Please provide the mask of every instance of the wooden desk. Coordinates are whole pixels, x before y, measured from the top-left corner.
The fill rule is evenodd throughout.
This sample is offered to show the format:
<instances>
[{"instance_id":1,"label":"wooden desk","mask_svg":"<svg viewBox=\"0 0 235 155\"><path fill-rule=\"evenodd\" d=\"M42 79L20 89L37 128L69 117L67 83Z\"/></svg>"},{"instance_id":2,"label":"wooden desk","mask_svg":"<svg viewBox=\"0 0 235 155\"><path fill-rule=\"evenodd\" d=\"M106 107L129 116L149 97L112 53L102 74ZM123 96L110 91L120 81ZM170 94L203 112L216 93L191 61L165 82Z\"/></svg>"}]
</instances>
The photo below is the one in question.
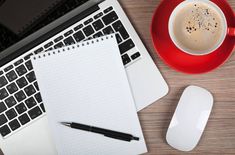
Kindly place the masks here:
<instances>
[{"instance_id":1,"label":"wooden desk","mask_svg":"<svg viewBox=\"0 0 235 155\"><path fill-rule=\"evenodd\" d=\"M142 39L152 56L156 64L159 68L169 85L170 89L169 94L160 100L140 112L139 115L146 140L149 152L148 154L154 155L167 154L183 154L185 153L172 149L166 142L165 137L168 126L182 92L185 87L192 84L204 87L211 91L213 93L215 101L212 113L204 133L200 142L194 151L187 153L190 154L203 154L207 155L212 154L235 154L235 54L220 68L210 73L201 75L187 75L174 71L164 64L155 53L151 40L149 29L153 13L155 9L159 4L161 0L119 0ZM235 9L235 0L229 0L230 5Z\"/></svg>"},{"instance_id":2,"label":"wooden desk","mask_svg":"<svg viewBox=\"0 0 235 155\"><path fill-rule=\"evenodd\" d=\"M161 0L119 0L142 39L152 56L157 66L158 66L169 85L170 91L168 95L140 112L139 115L149 151L148 155L178 154L182 155L185 153L172 149L166 142L165 135L172 116L177 105L177 103L182 92L185 87L192 84L204 87L211 91L214 95L215 101L212 113L205 131L199 144L194 151L187 153L188 154L199 154L204 155L214 154L235 154L235 53L227 62L227 63L218 69L210 73L202 75L187 75L174 71L164 64L155 53L151 40L149 29L152 16L155 9L159 4ZM235 0L228 0L233 8L235 9Z\"/></svg>"}]
</instances>

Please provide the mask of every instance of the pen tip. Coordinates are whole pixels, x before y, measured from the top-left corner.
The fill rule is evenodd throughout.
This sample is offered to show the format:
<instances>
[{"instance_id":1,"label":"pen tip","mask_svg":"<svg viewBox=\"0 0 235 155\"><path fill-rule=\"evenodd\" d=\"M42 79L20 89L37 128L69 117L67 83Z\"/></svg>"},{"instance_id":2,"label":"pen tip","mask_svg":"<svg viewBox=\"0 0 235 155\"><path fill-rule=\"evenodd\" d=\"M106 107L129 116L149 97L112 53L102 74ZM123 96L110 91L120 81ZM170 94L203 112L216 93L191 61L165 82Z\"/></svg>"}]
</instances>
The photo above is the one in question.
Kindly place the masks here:
<instances>
[{"instance_id":1,"label":"pen tip","mask_svg":"<svg viewBox=\"0 0 235 155\"><path fill-rule=\"evenodd\" d=\"M60 124L67 126L69 126L70 128L71 123L65 122L60 122Z\"/></svg>"}]
</instances>

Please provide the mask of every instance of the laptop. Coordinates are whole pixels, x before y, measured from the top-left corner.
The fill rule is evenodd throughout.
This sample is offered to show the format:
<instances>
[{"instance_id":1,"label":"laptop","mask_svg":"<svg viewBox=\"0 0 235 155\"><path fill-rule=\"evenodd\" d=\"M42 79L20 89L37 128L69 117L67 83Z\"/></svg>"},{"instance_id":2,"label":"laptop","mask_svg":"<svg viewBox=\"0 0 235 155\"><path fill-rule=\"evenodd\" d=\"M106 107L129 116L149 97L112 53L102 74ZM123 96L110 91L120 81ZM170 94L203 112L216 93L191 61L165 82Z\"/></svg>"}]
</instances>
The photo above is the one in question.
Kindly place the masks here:
<instances>
[{"instance_id":1,"label":"laptop","mask_svg":"<svg viewBox=\"0 0 235 155\"><path fill-rule=\"evenodd\" d=\"M0 147L5 155L25 155L38 154L49 155L56 154L56 150L48 127L46 114L32 65L29 56L39 53L69 45L89 39L105 35L115 32L120 51L120 55L123 61L136 105L137 112L139 111L167 94L168 90L168 86L160 73L140 39L117 0L45 0L23 0L19 1L11 0L1 0L0 7L0 49L1 47L0 57Z\"/></svg>"}]
</instances>

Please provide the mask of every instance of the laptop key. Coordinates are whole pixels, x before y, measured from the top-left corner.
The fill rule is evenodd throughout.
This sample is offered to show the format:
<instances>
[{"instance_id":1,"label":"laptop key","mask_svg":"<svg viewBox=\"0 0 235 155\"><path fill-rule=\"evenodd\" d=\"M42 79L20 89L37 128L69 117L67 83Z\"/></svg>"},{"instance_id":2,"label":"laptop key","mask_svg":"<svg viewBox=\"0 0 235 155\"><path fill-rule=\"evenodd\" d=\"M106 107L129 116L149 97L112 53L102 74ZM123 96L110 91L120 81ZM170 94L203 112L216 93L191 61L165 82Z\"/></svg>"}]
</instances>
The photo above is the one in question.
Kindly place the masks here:
<instances>
[{"instance_id":1,"label":"laptop key","mask_svg":"<svg viewBox=\"0 0 235 155\"><path fill-rule=\"evenodd\" d=\"M6 76L7 78L9 82L10 82L16 79L17 77L17 76L14 70L11 71L6 74Z\"/></svg>"},{"instance_id":2,"label":"laptop key","mask_svg":"<svg viewBox=\"0 0 235 155\"><path fill-rule=\"evenodd\" d=\"M42 99L40 93L38 93L34 96L38 103L41 103L42 101Z\"/></svg>"},{"instance_id":3,"label":"laptop key","mask_svg":"<svg viewBox=\"0 0 235 155\"><path fill-rule=\"evenodd\" d=\"M118 18L117 14L113 11L112 12L108 14L103 17L102 18L102 19L106 26L107 25L108 25L117 20Z\"/></svg>"},{"instance_id":4,"label":"laptop key","mask_svg":"<svg viewBox=\"0 0 235 155\"><path fill-rule=\"evenodd\" d=\"M34 85L37 90L38 91L39 91L39 87L37 82L34 82Z\"/></svg>"},{"instance_id":5,"label":"laptop key","mask_svg":"<svg viewBox=\"0 0 235 155\"><path fill-rule=\"evenodd\" d=\"M1 75L5 72L2 71L0 71L0 75Z\"/></svg>"},{"instance_id":6,"label":"laptop key","mask_svg":"<svg viewBox=\"0 0 235 155\"><path fill-rule=\"evenodd\" d=\"M29 109L36 105L37 103L33 97L28 98L30 99L25 100L25 103L26 105Z\"/></svg>"},{"instance_id":7,"label":"laptop key","mask_svg":"<svg viewBox=\"0 0 235 155\"><path fill-rule=\"evenodd\" d=\"M62 40L63 38L63 36L60 36L55 39L54 40L55 44L56 43Z\"/></svg>"},{"instance_id":8,"label":"laptop key","mask_svg":"<svg viewBox=\"0 0 235 155\"><path fill-rule=\"evenodd\" d=\"M18 60L18 61L14 63L14 66L18 66L19 64L23 63L23 59L22 59Z\"/></svg>"},{"instance_id":9,"label":"laptop key","mask_svg":"<svg viewBox=\"0 0 235 155\"><path fill-rule=\"evenodd\" d=\"M50 42L45 45L44 46L45 50L46 49L52 46L53 44L52 40L51 42Z\"/></svg>"},{"instance_id":10,"label":"laptop key","mask_svg":"<svg viewBox=\"0 0 235 155\"><path fill-rule=\"evenodd\" d=\"M24 89L25 92L27 96L30 96L36 92L35 87L34 89L33 85L30 85L25 88Z\"/></svg>"},{"instance_id":11,"label":"laptop key","mask_svg":"<svg viewBox=\"0 0 235 155\"><path fill-rule=\"evenodd\" d=\"M100 19L98 20L93 23L92 24L95 30L98 31L104 27L104 25Z\"/></svg>"},{"instance_id":12,"label":"laptop key","mask_svg":"<svg viewBox=\"0 0 235 155\"><path fill-rule=\"evenodd\" d=\"M0 100L2 100L8 96L9 95L5 88L4 88L0 90Z\"/></svg>"},{"instance_id":13,"label":"laptop key","mask_svg":"<svg viewBox=\"0 0 235 155\"><path fill-rule=\"evenodd\" d=\"M122 42L122 39L119 34L116 34L116 37L118 44Z\"/></svg>"},{"instance_id":14,"label":"laptop key","mask_svg":"<svg viewBox=\"0 0 235 155\"><path fill-rule=\"evenodd\" d=\"M14 121L9 122L9 125L12 131L13 131L19 128L20 126L19 121L18 123L17 119L12 120Z\"/></svg>"},{"instance_id":15,"label":"laptop key","mask_svg":"<svg viewBox=\"0 0 235 155\"><path fill-rule=\"evenodd\" d=\"M21 124L22 125L23 125L29 122L30 120L30 119L26 113L20 116L18 117L20 118L18 118Z\"/></svg>"},{"instance_id":16,"label":"laptop key","mask_svg":"<svg viewBox=\"0 0 235 155\"><path fill-rule=\"evenodd\" d=\"M64 35L66 37L72 34L73 32L73 30L71 30L67 31Z\"/></svg>"},{"instance_id":17,"label":"laptop key","mask_svg":"<svg viewBox=\"0 0 235 155\"><path fill-rule=\"evenodd\" d=\"M123 43L119 45L119 47L121 54L123 54L129 50L135 47L135 45L131 39L128 40Z\"/></svg>"},{"instance_id":18,"label":"laptop key","mask_svg":"<svg viewBox=\"0 0 235 155\"><path fill-rule=\"evenodd\" d=\"M28 74L26 76L27 79L30 83L36 80L35 73L33 71Z\"/></svg>"},{"instance_id":19,"label":"laptop key","mask_svg":"<svg viewBox=\"0 0 235 155\"><path fill-rule=\"evenodd\" d=\"M103 17L103 13L101 12L97 14L94 16L94 19L97 19L101 17L102 15Z\"/></svg>"},{"instance_id":20,"label":"laptop key","mask_svg":"<svg viewBox=\"0 0 235 155\"><path fill-rule=\"evenodd\" d=\"M122 60L124 65L125 65L131 62L131 61L130 57L126 54L125 54L123 55L122 56Z\"/></svg>"},{"instance_id":21,"label":"laptop key","mask_svg":"<svg viewBox=\"0 0 235 155\"><path fill-rule=\"evenodd\" d=\"M88 27L83 28L83 31L84 33L87 37L91 35L95 32L91 25L86 26Z\"/></svg>"},{"instance_id":22,"label":"laptop key","mask_svg":"<svg viewBox=\"0 0 235 155\"><path fill-rule=\"evenodd\" d=\"M6 72L7 72L13 68L13 65L11 65L7 67L3 70Z\"/></svg>"},{"instance_id":23,"label":"laptop key","mask_svg":"<svg viewBox=\"0 0 235 155\"><path fill-rule=\"evenodd\" d=\"M1 114L0 117L0 126L6 123L7 121L7 119L5 115L3 114Z\"/></svg>"},{"instance_id":24,"label":"laptop key","mask_svg":"<svg viewBox=\"0 0 235 155\"><path fill-rule=\"evenodd\" d=\"M128 38L129 38L129 34L128 33L124 27L120 20L118 21L113 24L113 28L114 28L116 32L119 32L124 40Z\"/></svg>"},{"instance_id":25,"label":"laptop key","mask_svg":"<svg viewBox=\"0 0 235 155\"><path fill-rule=\"evenodd\" d=\"M84 38L85 40L85 37L83 33L81 32L83 31L79 31L73 35L77 43L78 42L79 42L83 40Z\"/></svg>"},{"instance_id":26,"label":"laptop key","mask_svg":"<svg viewBox=\"0 0 235 155\"><path fill-rule=\"evenodd\" d=\"M94 33L93 38L97 38L103 36L103 33L101 32L99 32L95 34Z\"/></svg>"},{"instance_id":27,"label":"laptop key","mask_svg":"<svg viewBox=\"0 0 235 155\"><path fill-rule=\"evenodd\" d=\"M34 54L30 53L32 54L28 54L28 55L24 57L24 61L25 60L31 59L29 58Z\"/></svg>"},{"instance_id":28,"label":"laptop key","mask_svg":"<svg viewBox=\"0 0 235 155\"><path fill-rule=\"evenodd\" d=\"M45 112L45 108L43 103L41 103L40 106L43 112Z\"/></svg>"},{"instance_id":29,"label":"laptop key","mask_svg":"<svg viewBox=\"0 0 235 155\"><path fill-rule=\"evenodd\" d=\"M74 40L71 36L69 37L65 39L64 38L64 43L66 46L69 45L75 44L75 41Z\"/></svg>"},{"instance_id":30,"label":"laptop key","mask_svg":"<svg viewBox=\"0 0 235 155\"><path fill-rule=\"evenodd\" d=\"M42 47L34 51L35 54L37 54L43 51L43 48Z\"/></svg>"},{"instance_id":31,"label":"laptop key","mask_svg":"<svg viewBox=\"0 0 235 155\"><path fill-rule=\"evenodd\" d=\"M3 137L7 135L11 132L8 126L6 125L5 125L0 128L0 132Z\"/></svg>"},{"instance_id":32,"label":"laptop key","mask_svg":"<svg viewBox=\"0 0 235 155\"><path fill-rule=\"evenodd\" d=\"M18 75L20 76L24 75L27 71L27 70L24 65L21 65L15 69Z\"/></svg>"},{"instance_id":33,"label":"laptop key","mask_svg":"<svg viewBox=\"0 0 235 155\"><path fill-rule=\"evenodd\" d=\"M0 102L0 113L4 112L7 108L5 104L3 103L5 102Z\"/></svg>"},{"instance_id":34,"label":"laptop key","mask_svg":"<svg viewBox=\"0 0 235 155\"><path fill-rule=\"evenodd\" d=\"M34 108L29 111L28 112L29 115L31 119L34 119L42 114L42 112L38 106Z\"/></svg>"},{"instance_id":35,"label":"laptop key","mask_svg":"<svg viewBox=\"0 0 235 155\"><path fill-rule=\"evenodd\" d=\"M8 84L6 83L8 83L6 78L3 76L1 77L0 78L0 88L6 85Z\"/></svg>"},{"instance_id":36,"label":"laptop key","mask_svg":"<svg viewBox=\"0 0 235 155\"><path fill-rule=\"evenodd\" d=\"M10 82L16 79L17 77L17 76L14 70L11 71L6 74L6 76L7 78L9 82Z\"/></svg>"},{"instance_id":37,"label":"laptop key","mask_svg":"<svg viewBox=\"0 0 235 155\"><path fill-rule=\"evenodd\" d=\"M9 120L10 120L14 119L17 115L16 111L12 108L13 109L11 109L7 111L5 112L7 113L5 113L8 119Z\"/></svg>"},{"instance_id":38,"label":"laptop key","mask_svg":"<svg viewBox=\"0 0 235 155\"><path fill-rule=\"evenodd\" d=\"M20 102L26 98L26 95L25 94L22 90L20 91L19 92L15 94L15 97L18 102Z\"/></svg>"},{"instance_id":39,"label":"laptop key","mask_svg":"<svg viewBox=\"0 0 235 155\"><path fill-rule=\"evenodd\" d=\"M19 103L21 104L18 104L15 108L19 115L20 114L21 114L27 110L26 105L25 107L24 103Z\"/></svg>"},{"instance_id":40,"label":"laptop key","mask_svg":"<svg viewBox=\"0 0 235 155\"><path fill-rule=\"evenodd\" d=\"M61 42L57 43L54 47L56 49L63 47L65 45Z\"/></svg>"},{"instance_id":41,"label":"laptop key","mask_svg":"<svg viewBox=\"0 0 235 155\"><path fill-rule=\"evenodd\" d=\"M93 21L93 19L91 18L87 20L84 22L84 25L87 25Z\"/></svg>"},{"instance_id":42,"label":"laptop key","mask_svg":"<svg viewBox=\"0 0 235 155\"><path fill-rule=\"evenodd\" d=\"M9 108L13 106L17 103L13 96L11 96L5 100L5 102L8 107Z\"/></svg>"},{"instance_id":43,"label":"laptop key","mask_svg":"<svg viewBox=\"0 0 235 155\"><path fill-rule=\"evenodd\" d=\"M74 31L77 31L83 27L83 25L81 24L77 26L74 28Z\"/></svg>"},{"instance_id":44,"label":"laptop key","mask_svg":"<svg viewBox=\"0 0 235 155\"><path fill-rule=\"evenodd\" d=\"M136 59L141 56L139 52L134 53L136 54L131 55L132 60Z\"/></svg>"},{"instance_id":45,"label":"laptop key","mask_svg":"<svg viewBox=\"0 0 235 155\"><path fill-rule=\"evenodd\" d=\"M9 93L12 94L16 92L17 90L18 92L18 88L14 82L12 83L7 86L6 87Z\"/></svg>"},{"instance_id":46,"label":"laptop key","mask_svg":"<svg viewBox=\"0 0 235 155\"><path fill-rule=\"evenodd\" d=\"M113 11L113 7L112 6L104 10L104 13L107 13L111 11L112 9Z\"/></svg>"},{"instance_id":47,"label":"laptop key","mask_svg":"<svg viewBox=\"0 0 235 155\"><path fill-rule=\"evenodd\" d=\"M29 71L33 69L32 63L30 59L29 62L28 60L25 64L27 68Z\"/></svg>"},{"instance_id":48,"label":"laptop key","mask_svg":"<svg viewBox=\"0 0 235 155\"><path fill-rule=\"evenodd\" d=\"M104 30L103 28L103 33L106 35L114 33L114 31L111 26L106 27Z\"/></svg>"},{"instance_id":49,"label":"laptop key","mask_svg":"<svg viewBox=\"0 0 235 155\"><path fill-rule=\"evenodd\" d=\"M27 80L23 77L22 77L16 81L17 84L19 88L22 88L28 84Z\"/></svg>"}]
</instances>

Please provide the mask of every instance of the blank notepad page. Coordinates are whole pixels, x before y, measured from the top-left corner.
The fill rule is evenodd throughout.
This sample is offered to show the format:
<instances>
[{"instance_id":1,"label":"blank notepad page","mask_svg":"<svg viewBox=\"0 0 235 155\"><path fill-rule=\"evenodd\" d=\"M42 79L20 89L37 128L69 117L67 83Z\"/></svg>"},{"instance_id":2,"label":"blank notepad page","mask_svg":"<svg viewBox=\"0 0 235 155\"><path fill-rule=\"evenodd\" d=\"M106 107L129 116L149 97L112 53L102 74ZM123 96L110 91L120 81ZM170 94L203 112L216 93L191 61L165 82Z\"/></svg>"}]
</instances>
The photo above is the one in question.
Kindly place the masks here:
<instances>
[{"instance_id":1,"label":"blank notepad page","mask_svg":"<svg viewBox=\"0 0 235 155\"><path fill-rule=\"evenodd\" d=\"M47 114L49 125L58 153L62 155L84 155L95 154L102 155L119 154L130 155L141 154L147 152L146 146L137 114L136 109L129 85L124 66L123 66L116 39L114 35L91 40L79 44L66 47L62 49L51 51L30 57L31 58ZM112 130L131 134L140 138L140 141L134 141L128 142L105 137L102 135L74 129L62 125L58 122L75 122Z\"/></svg>"}]
</instances>

